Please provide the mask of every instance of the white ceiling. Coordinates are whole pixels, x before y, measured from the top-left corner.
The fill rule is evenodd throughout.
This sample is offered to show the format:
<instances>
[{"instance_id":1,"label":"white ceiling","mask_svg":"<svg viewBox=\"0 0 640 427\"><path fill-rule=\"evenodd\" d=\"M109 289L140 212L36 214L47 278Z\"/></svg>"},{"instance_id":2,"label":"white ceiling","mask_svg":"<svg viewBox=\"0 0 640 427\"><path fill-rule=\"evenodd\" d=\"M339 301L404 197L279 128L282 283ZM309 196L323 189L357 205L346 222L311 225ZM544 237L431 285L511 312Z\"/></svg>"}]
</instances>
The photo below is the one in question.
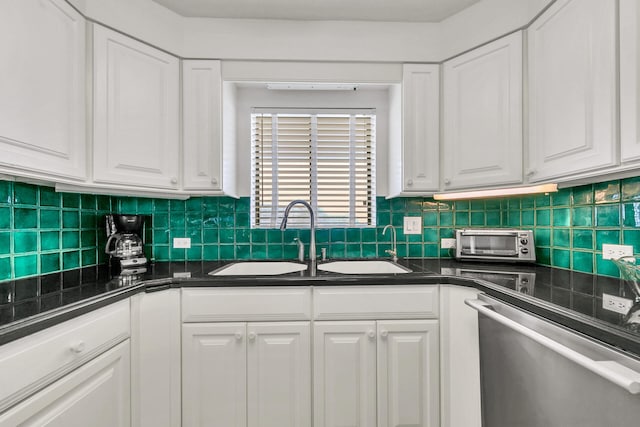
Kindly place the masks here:
<instances>
[{"instance_id":1,"label":"white ceiling","mask_svg":"<svg viewBox=\"0 0 640 427\"><path fill-rule=\"evenodd\" d=\"M182 15L188 17L259 19L323 20L389 21L406 22L438 22L481 0L152 0Z\"/></svg>"}]
</instances>

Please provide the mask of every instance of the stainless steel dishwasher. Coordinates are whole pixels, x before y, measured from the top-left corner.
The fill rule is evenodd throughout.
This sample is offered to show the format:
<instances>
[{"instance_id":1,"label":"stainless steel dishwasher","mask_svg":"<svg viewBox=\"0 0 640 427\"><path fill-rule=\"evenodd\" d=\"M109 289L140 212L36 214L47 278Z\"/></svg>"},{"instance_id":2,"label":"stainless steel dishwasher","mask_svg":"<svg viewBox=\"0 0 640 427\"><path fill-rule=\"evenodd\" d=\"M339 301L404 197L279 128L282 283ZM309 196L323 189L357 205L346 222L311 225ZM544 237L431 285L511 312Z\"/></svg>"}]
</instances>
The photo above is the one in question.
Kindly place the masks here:
<instances>
[{"instance_id":1,"label":"stainless steel dishwasher","mask_svg":"<svg viewBox=\"0 0 640 427\"><path fill-rule=\"evenodd\" d=\"M485 295L480 295L478 299L464 301L479 313L480 355L483 427L594 427L637 426L640 422L640 361L627 355Z\"/></svg>"}]
</instances>

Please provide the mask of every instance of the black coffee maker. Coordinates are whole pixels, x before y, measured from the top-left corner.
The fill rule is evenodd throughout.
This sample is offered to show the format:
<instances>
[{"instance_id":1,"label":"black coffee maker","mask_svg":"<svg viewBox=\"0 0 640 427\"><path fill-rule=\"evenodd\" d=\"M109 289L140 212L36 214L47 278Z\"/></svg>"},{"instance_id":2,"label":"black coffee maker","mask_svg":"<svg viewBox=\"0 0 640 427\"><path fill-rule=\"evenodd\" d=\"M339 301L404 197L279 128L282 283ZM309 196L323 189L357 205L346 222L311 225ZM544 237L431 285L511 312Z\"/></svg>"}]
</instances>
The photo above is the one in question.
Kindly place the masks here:
<instances>
[{"instance_id":1,"label":"black coffee maker","mask_svg":"<svg viewBox=\"0 0 640 427\"><path fill-rule=\"evenodd\" d=\"M140 215L110 214L105 217L106 233L108 238L105 248L105 252L108 256L108 263L111 270L114 274L123 275L140 274L146 272L147 259L144 255L144 217Z\"/></svg>"}]
</instances>

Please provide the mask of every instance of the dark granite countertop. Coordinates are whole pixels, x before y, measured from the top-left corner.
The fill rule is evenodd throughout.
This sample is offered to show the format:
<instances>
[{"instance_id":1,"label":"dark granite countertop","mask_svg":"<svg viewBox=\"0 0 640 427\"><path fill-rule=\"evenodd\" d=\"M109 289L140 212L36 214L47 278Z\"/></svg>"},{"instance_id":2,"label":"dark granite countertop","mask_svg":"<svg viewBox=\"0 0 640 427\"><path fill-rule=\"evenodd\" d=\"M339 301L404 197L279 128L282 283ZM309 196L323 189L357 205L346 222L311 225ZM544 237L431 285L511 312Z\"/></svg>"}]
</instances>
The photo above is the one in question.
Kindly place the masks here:
<instances>
[{"instance_id":1,"label":"dark granite countertop","mask_svg":"<svg viewBox=\"0 0 640 427\"><path fill-rule=\"evenodd\" d=\"M213 276L207 274L230 262L172 262L151 264L146 273L136 276L111 276L105 266L86 268L32 278L0 283L0 345L127 297L141 291L152 292L174 287L267 286L391 285L396 284L451 284L475 288L535 314L640 357L640 330L637 325L625 324L623 315L602 308L602 293L633 299L634 295L629 286L619 279L533 265L497 264L458 261L446 259L403 259L398 263L411 269L412 273L384 275L347 275L319 272L316 277L310 277L306 272L272 276Z\"/></svg>"}]
</instances>

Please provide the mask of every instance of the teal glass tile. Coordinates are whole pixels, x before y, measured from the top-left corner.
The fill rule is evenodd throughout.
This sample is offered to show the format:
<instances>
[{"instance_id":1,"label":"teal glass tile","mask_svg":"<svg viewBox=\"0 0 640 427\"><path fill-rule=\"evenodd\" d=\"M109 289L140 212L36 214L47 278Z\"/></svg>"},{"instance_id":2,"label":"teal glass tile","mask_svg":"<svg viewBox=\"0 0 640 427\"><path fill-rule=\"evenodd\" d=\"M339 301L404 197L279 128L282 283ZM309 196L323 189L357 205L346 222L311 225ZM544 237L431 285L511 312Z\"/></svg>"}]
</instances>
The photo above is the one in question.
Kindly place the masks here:
<instances>
[{"instance_id":1,"label":"teal glass tile","mask_svg":"<svg viewBox=\"0 0 640 427\"><path fill-rule=\"evenodd\" d=\"M186 211L186 202L183 200L170 200L169 203L169 208L170 212L174 212L183 213Z\"/></svg>"},{"instance_id":2,"label":"teal glass tile","mask_svg":"<svg viewBox=\"0 0 640 427\"><path fill-rule=\"evenodd\" d=\"M202 243L207 244L218 244L219 242L219 229L215 228L216 229L203 229L202 232Z\"/></svg>"},{"instance_id":3,"label":"teal glass tile","mask_svg":"<svg viewBox=\"0 0 640 427\"><path fill-rule=\"evenodd\" d=\"M611 205L602 205L596 206L596 226L601 227L611 227L620 225L620 204L613 204Z\"/></svg>"},{"instance_id":4,"label":"teal glass tile","mask_svg":"<svg viewBox=\"0 0 640 427\"><path fill-rule=\"evenodd\" d=\"M82 267L87 266L97 265L96 253L96 249L86 249L81 251L81 263ZM150 251L146 252L150 255L151 253Z\"/></svg>"},{"instance_id":5,"label":"teal glass tile","mask_svg":"<svg viewBox=\"0 0 640 427\"><path fill-rule=\"evenodd\" d=\"M434 258L438 257L439 253L439 249L438 244L428 244L428 243L423 245L423 251L424 257L433 258Z\"/></svg>"},{"instance_id":6,"label":"teal glass tile","mask_svg":"<svg viewBox=\"0 0 640 427\"><path fill-rule=\"evenodd\" d=\"M634 254L640 254L640 230L623 230L623 244L628 245L632 245L634 248Z\"/></svg>"},{"instance_id":7,"label":"teal glass tile","mask_svg":"<svg viewBox=\"0 0 640 427\"><path fill-rule=\"evenodd\" d=\"M80 216L78 211L63 211L62 216L63 220L62 223L64 228L79 228L80 224Z\"/></svg>"},{"instance_id":8,"label":"teal glass tile","mask_svg":"<svg viewBox=\"0 0 640 427\"><path fill-rule=\"evenodd\" d=\"M409 212L413 213L420 212L422 209L422 200L419 198L408 198L406 201L406 211Z\"/></svg>"},{"instance_id":9,"label":"teal glass tile","mask_svg":"<svg viewBox=\"0 0 640 427\"><path fill-rule=\"evenodd\" d=\"M390 212L385 212L377 211L376 216L376 224L380 226L384 226L390 224L391 222L391 216Z\"/></svg>"},{"instance_id":10,"label":"teal glass tile","mask_svg":"<svg viewBox=\"0 0 640 427\"><path fill-rule=\"evenodd\" d=\"M633 227L640 228L640 203L637 202L633 203L627 203L622 205L623 225L627 227Z\"/></svg>"},{"instance_id":11,"label":"teal glass tile","mask_svg":"<svg viewBox=\"0 0 640 427\"><path fill-rule=\"evenodd\" d=\"M283 242L286 244L292 244L295 238L298 238L299 236L298 230L294 229L288 229L280 233L284 234L283 235Z\"/></svg>"},{"instance_id":12,"label":"teal glass tile","mask_svg":"<svg viewBox=\"0 0 640 427\"><path fill-rule=\"evenodd\" d=\"M0 180L0 203L5 204L11 204L13 200L13 183L8 181L4 181Z\"/></svg>"},{"instance_id":13,"label":"teal glass tile","mask_svg":"<svg viewBox=\"0 0 640 427\"><path fill-rule=\"evenodd\" d=\"M40 206L49 207L60 207L61 203L61 199L60 194L55 192L54 188L44 187L40 187L39 190L40 202Z\"/></svg>"},{"instance_id":14,"label":"teal glass tile","mask_svg":"<svg viewBox=\"0 0 640 427\"><path fill-rule=\"evenodd\" d=\"M52 209L40 209L39 214L40 212L40 229L59 229L61 224L60 221L60 211Z\"/></svg>"},{"instance_id":15,"label":"teal glass tile","mask_svg":"<svg viewBox=\"0 0 640 427\"><path fill-rule=\"evenodd\" d=\"M541 210L536 210L536 226L549 226L550 224L550 212L552 212L548 209L539 209Z\"/></svg>"},{"instance_id":16,"label":"teal glass tile","mask_svg":"<svg viewBox=\"0 0 640 427\"><path fill-rule=\"evenodd\" d=\"M236 213L235 219L236 227L249 227L250 225L250 214L248 213Z\"/></svg>"},{"instance_id":17,"label":"teal glass tile","mask_svg":"<svg viewBox=\"0 0 640 427\"><path fill-rule=\"evenodd\" d=\"M583 186L575 187L572 189L573 197L573 205L579 205L592 204L594 201L594 193L592 185L585 185Z\"/></svg>"},{"instance_id":18,"label":"teal glass tile","mask_svg":"<svg viewBox=\"0 0 640 427\"><path fill-rule=\"evenodd\" d=\"M542 247L536 247L536 255L537 263L539 264L551 266L551 250L550 248Z\"/></svg>"},{"instance_id":19,"label":"teal glass tile","mask_svg":"<svg viewBox=\"0 0 640 427\"><path fill-rule=\"evenodd\" d=\"M66 270L78 268L80 265L80 251L72 251L63 253L63 269Z\"/></svg>"},{"instance_id":20,"label":"teal glass tile","mask_svg":"<svg viewBox=\"0 0 640 427\"><path fill-rule=\"evenodd\" d=\"M316 229L316 242L319 243L329 243L330 239L330 230L328 229ZM377 229L374 228L370 229L374 236L372 241L375 241L376 230Z\"/></svg>"},{"instance_id":21,"label":"teal glass tile","mask_svg":"<svg viewBox=\"0 0 640 427\"><path fill-rule=\"evenodd\" d=\"M362 242L368 242L375 243L376 241L376 229L372 228L365 228L361 230Z\"/></svg>"},{"instance_id":22,"label":"teal glass tile","mask_svg":"<svg viewBox=\"0 0 640 427\"><path fill-rule=\"evenodd\" d=\"M9 232L0 232L0 255L4 255L12 253L11 252L11 233Z\"/></svg>"},{"instance_id":23,"label":"teal glass tile","mask_svg":"<svg viewBox=\"0 0 640 427\"><path fill-rule=\"evenodd\" d=\"M572 208L572 225L582 227L591 227L593 224L593 209L590 205L585 207L576 207Z\"/></svg>"},{"instance_id":24,"label":"teal glass tile","mask_svg":"<svg viewBox=\"0 0 640 427\"><path fill-rule=\"evenodd\" d=\"M453 228L440 228L440 238L453 238L455 234L455 232Z\"/></svg>"},{"instance_id":25,"label":"teal glass tile","mask_svg":"<svg viewBox=\"0 0 640 427\"><path fill-rule=\"evenodd\" d=\"M235 203L235 208L236 212L241 213L249 213L250 211L251 202L250 201L250 197L243 197L238 199L237 199Z\"/></svg>"},{"instance_id":26,"label":"teal glass tile","mask_svg":"<svg viewBox=\"0 0 640 427\"><path fill-rule=\"evenodd\" d=\"M362 257L367 258L376 258L377 256L377 246L374 242L369 244L363 244L362 247Z\"/></svg>"},{"instance_id":27,"label":"teal glass tile","mask_svg":"<svg viewBox=\"0 0 640 427\"><path fill-rule=\"evenodd\" d=\"M140 214L145 214L150 215L153 211L153 200L148 198L139 198L137 201L137 213Z\"/></svg>"},{"instance_id":28,"label":"teal glass tile","mask_svg":"<svg viewBox=\"0 0 640 427\"><path fill-rule=\"evenodd\" d=\"M152 222L153 228L160 229L165 229L169 228L169 218L168 214L161 214L155 213L152 218Z\"/></svg>"},{"instance_id":29,"label":"teal glass tile","mask_svg":"<svg viewBox=\"0 0 640 427\"><path fill-rule=\"evenodd\" d=\"M216 214L209 213L208 211L203 211L202 216L202 221L203 227L208 228L214 228L219 227L220 223L219 218Z\"/></svg>"},{"instance_id":30,"label":"teal glass tile","mask_svg":"<svg viewBox=\"0 0 640 427\"><path fill-rule=\"evenodd\" d=\"M283 242L283 232L278 229L271 229L267 230L267 242L270 244L282 244Z\"/></svg>"},{"instance_id":31,"label":"teal glass tile","mask_svg":"<svg viewBox=\"0 0 640 427\"><path fill-rule=\"evenodd\" d=\"M16 229L22 229L37 228L37 209L23 208L16 208L14 211L14 224Z\"/></svg>"},{"instance_id":32,"label":"teal glass tile","mask_svg":"<svg viewBox=\"0 0 640 427\"><path fill-rule=\"evenodd\" d=\"M535 246L551 246L551 232L549 228L536 228L534 231Z\"/></svg>"},{"instance_id":33,"label":"teal glass tile","mask_svg":"<svg viewBox=\"0 0 640 427\"><path fill-rule=\"evenodd\" d=\"M13 232L14 242L14 252L18 254L20 253L35 252L38 250L38 237L37 232L33 231L27 231L23 232Z\"/></svg>"},{"instance_id":34,"label":"teal glass tile","mask_svg":"<svg viewBox=\"0 0 640 427\"><path fill-rule=\"evenodd\" d=\"M480 227L485 225L485 212L476 212L472 211L471 214L471 225L474 226L480 226Z\"/></svg>"},{"instance_id":35,"label":"teal glass tile","mask_svg":"<svg viewBox=\"0 0 640 427\"><path fill-rule=\"evenodd\" d=\"M552 249L552 266L559 268L570 269L571 261L570 257L571 251L567 250L557 249Z\"/></svg>"},{"instance_id":36,"label":"teal glass tile","mask_svg":"<svg viewBox=\"0 0 640 427\"><path fill-rule=\"evenodd\" d=\"M297 245L293 244L285 244L283 247L283 257L290 260L297 259L298 255L298 249Z\"/></svg>"},{"instance_id":37,"label":"teal glass tile","mask_svg":"<svg viewBox=\"0 0 640 427\"><path fill-rule=\"evenodd\" d=\"M346 250L345 244L341 243L332 243L329 247L328 254L329 258L336 259L345 258L345 254ZM286 258L286 253L285 256Z\"/></svg>"},{"instance_id":38,"label":"teal glass tile","mask_svg":"<svg viewBox=\"0 0 640 427\"><path fill-rule=\"evenodd\" d=\"M14 264L15 278L20 278L24 277L31 276L38 274L38 266L37 255L27 255L25 256L18 256L14 257Z\"/></svg>"},{"instance_id":39,"label":"teal glass tile","mask_svg":"<svg viewBox=\"0 0 640 427\"><path fill-rule=\"evenodd\" d=\"M624 179L621 182L622 201L640 201L640 176Z\"/></svg>"},{"instance_id":40,"label":"teal glass tile","mask_svg":"<svg viewBox=\"0 0 640 427\"><path fill-rule=\"evenodd\" d=\"M391 209L390 200L385 198L386 197L376 197L376 207L378 211L388 211Z\"/></svg>"},{"instance_id":41,"label":"teal glass tile","mask_svg":"<svg viewBox=\"0 0 640 427\"><path fill-rule=\"evenodd\" d=\"M422 235L420 234L409 234L405 236L406 240L407 241L411 243L418 243L418 242L422 243Z\"/></svg>"},{"instance_id":42,"label":"teal glass tile","mask_svg":"<svg viewBox=\"0 0 640 427\"><path fill-rule=\"evenodd\" d=\"M438 229L436 228L424 228L423 231L423 241L426 242L430 242L437 243L438 241Z\"/></svg>"},{"instance_id":43,"label":"teal glass tile","mask_svg":"<svg viewBox=\"0 0 640 427\"><path fill-rule=\"evenodd\" d=\"M184 229L186 225L186 221L185 214L182 212L171 212L169 218L170 223L170 227L173 229L179 229L183 230Z\"/></svg>"},{"instance_id":44,"label":"teal glass tile","mask_svg":"<svg viewBox=\"0 0 640 427\"><path fill-rule=\"evenodd\" d=\"M619 230L595 230L596 240L596 250L602 250L602 244L620 244L621 239L621 235Z\"/></svg>"},{"instance_id":45,"label":"teal glass tile","mask_svg":"<svg viewBox=\"0 0 640 427\"><path fill-rule=\"evenodd\" d=\"M75 231L62 231L62 249L72 249L79 248L79 232Z\"/></svg>"},{"instance_id":46,"label":"teal glass tile","mask_svg":"<svg viewBox=\"0 0 640 427\"><path fill-rule=\"evenodd\" d=\"M239 229L235 229L235 242L239 244L244 243L250 243L250 229L242 228L237 228Z\"/></svg>"},{"instance_id":47,"label":"teal glass tile","mask_svg":"<svg viewBox=\"0 0 640 427\"><path fill-rule=\"evenodd\" d=\"M192 245L191 248L187 249L186 252L186 259L190 261L197 261L202 260L203 253L203 249L202 245Z\"/></svg>"},{"instance_id":48,"label":"teal glass tile","mask_svg":"<svg viewBox=\"0 0 640 427\"><path fill-rule=\"evenodd\" d=\"M235 209L235 199L234 199L227 197L220 197L218 203L218 208L221 215L231 215L234 213Z\"/></svg>"},{"instance_id":49,"label":"teal glass tile","mask_svg":"<svg viewBox=\"0 0 640 427\"><path fill-rule=\"evenodd\" d=\"M521 226L521 222L520 211L509 211L508 214L508 225L512 227L519 227Z\"/></svg>"},{"instance_id":50,"label":"teal glass tile","mask_svg":"<svg viewBox=\"0 0 640 427\"><path fill-rule=\"evenodd\" d=\"M222 244L221 246L220 244L219 258L222 260L231 260L235 259L235 246L233 245Z\"/></svg>"},{"instance_id":51,"label":"teal glass tile","mask_svg":"<svg viewBox=\"0 0 640 427\"><path fill-rule=\"evenodd\" d=\"M571 189L567 188L568 189L562 189L555 193L552 193L551 197L552 205L555 206L567 206L571 204L572 198L572 193Z\"/></svg>"},{"instance_id":52,"label":"teal glass tile","mask_svg":"<svg viewBox=\"0 0 640 427\"><path fill-rule=\"evenodd\" d=\"M45 274L58 271L60 270L60 253L52 253L50 254L44 254L40 255L41 274Z\"/></svg>"},{"instance_id":53,"label":"teal glass tile","mask_svg":"<svg viewBox=\"0 0 640 427\"><path fill-rule=\"evenodd\" d=\"M160 199L154 199L153 202L153 209L154 213L165 213L169 211L169 202L168 200Z\"/></svg>"},{"instance_id":54,"label":"teal glass tile","mask_svg":"<svg viewBox=\"0 0 640 427\"><path fill-rule=\"evenodd\" d=\"M80 222L81 228L97 228L98 226L98 217L95 212L86 212L82 211L80 217Z\"/></svg>"},{"instance_id":55,"label":"teal glass tile","mask_svg":"<svg viewBox=\"0 0 640 427\"><path fill-rule=\"evenodd\" d=\"M349 258L358 258L362 257L361 245L359 244L347 244L346 247L346 256Z\"/></svg>"},{"instance_id":56,"label":"teal glass tile","mask_svg":"<svg viewBox=\"0 0 640 427\"><path fill-rule=\"evenodd\" d=\"M11 226L11 208L9 207L0 207L0 229L9 229Z\"/></svg>"},{"instance_id":57,"label":"teal glass tile","mask_svg":"<svg viewBox=\"0 0 640 427\"><path fill-rule=\"evenodd\" d=\"M570 247L570 230L562 228L554 228L552 234L553 232L553 242L552 240L553 247L557 247L568 248Z\"/></svg>"},{"instance_id":58,"label":"teal glass tile","mask_svg":"<svg viewBox=\"0 0 640 427\"><path fill-rule=\"evenodd\" d=\"M95 195L91 194L82 194L81 197L81 208L85 210L96 210L97 206L97 200Z\"/></svg>"},{"instance_id":59,"label":"teal glass tile","mask_svg":"<svg viewBox=\"0 0 640 427\"><path fill-rule=\"evenodd\" d=\"M188 228L186 233L186 237L190 237L192 245L195 244L202 244L203 242L202 238L203 234L203 229L201 228Z\"/></svg>"},{"instance_id":60,"label":"teal glass tile","mask_svg":"<svg viewBox=\"0 0 640 427\"><path fill-rule=\"evenodd\" d=\"M390 204L392 212L393 211L405 211L406 209L406 202L404 198L393 198L395 199L391 199Z\"/></svg>"},{"instance_id":61,"label":"teal glass tile","mask_svg":"<svg viewBox=\"0 0 640 427\"><path fill-rule=\"evenodd\" d=\"M401 228L403 227L404 221L405 213L401 213L393 212L391 215L391 224L396 227Z\"/></svg>"},{"instance_id":62,"label":"teal glass tile","mask_svg":"<svg viewBox=\"0 0 640 427\"><path fill-rule=\"evenodd\" d=\"M60 233L57 231L49 231L45 232L40 232L40 248L42 251L55 250L60 249Z\"/></svg>"},{"instance_id":63,"label":"teal glass tile","mask_svg":"<svg viewBox=\"0 0 640 427\"><path fill-rule=\"evenodd\" d=\"M351 228L346 230L346 241L350 243L357 243L362 241L361 230L359 229Z\"/></svg>"},{"instance_id":64,"label":"teal glass tile","mask_svg":"<svg viewBox=\"0 0 640 427\"><path fill-rule=\"evenodd\" d=\"M489 227L499 227L501 224L501 215L500 211L487 211L486 214L486 226Z\"/></svg>"},{"instance_id":65,"label":"teal glass tile","mask_svg":"<svg viewBox=\"0 0 640 427\"><path fill-rule=\"evenodd\" d=\"M97 238L96 231L94 230L84 230L80 232L81 247L84 248L95 246L97 241L96 238Z\"/></svg>"},{"instance_id":66,"label":"teal glass tile","mask_svg":"<svg viewBox=\"0 0 640 427\"><path fill-rule=\"evenodd\" d=\"M268 244L267 247L267 258L270 259L283 259L283 248L282 244Z\"/></svg>"},{"instance_id":67,"label":"teal glass tile","mask_svg":"<svg viewBox=\"0 0 640 427\"><path fill-rule=\"evenodd\" d=\"M8 257L1 257L0 260L0 280L7 280L11 279L12 275L11 266L11 259Z\"/></svg>"},{"instance_id":68,"label":"teal glass tile","mask_svg":"<svg viewBox=\"0 0 640 427\"><path fill-rule=\"evenodd\" d=\"M110 196L102 195L98 195L97 198L97 209L101 211L111 211L111 200Z\"/></svg>"},{"instance_id":69,"label":"teal glass tile","mask_svg":"<svg viewBox=\"0 0 640 427\"><path fill-rule=\"evenodd\" d=\"M169 244L169 232L168 230L160 229L154 229L153 232L153 244Z\"/></svg>"},{"instance_id":70,"label":"teal glass tile","mask_svg":"<svg viewBox=\"0 0 640 427\"><path fill-rule=\"evenodd\" d=\"M186 253L185 249L180 248L176 248L170 247L169 252L170 250L170 259L173 261L181 261L186 260Z\"/></svg>"},{"instance_id":71,"label":"teal glass tile","mask_svg":"<svg viewBox=\"0 0 640 427\"><path fill-rule=\"evenodd\" d=\"M332 244L334 243L338 243L345 242L346 240L346 234L344 229L331 229L330 232L330 240Z\"/></svg>"},{"instance_id":72,"label":"teal glass tile","mask_svg":"<svg viewBox=\"0 0 640 427\"><path fill-rule=\"evenodd\" d=\"M169 250L169 246L155 245L153 247L153 257L158 261L169 261L170 259Z\"/></svg>"},{"instance_id":73,"label":"teal glass tile","mask_svg":"<svg viewBox=\"0 0 640 427\"><path fill-rule=\"evenodd\" d=\"M611 260L604 260L601 254L596 254L596 274L608 276L613 277L619 277L619 270Z\"/></svg>"},{"instance_id":74,"label":"teal glass tile","mask_svg":"<svg viewBox=\"0 0 640 427\"><path fill-rule=\"evenodd\" d=\"M252 244L251 247L251 258L260 260L267 259L267 245L265 244Z\"/></svg>"},{"instance_id":75,"label":"teal glass tile","mask_svg":"<svg viewBox=\"0 0 640 427\"><path fill-rule=\"evenodd\" d=\"M423 257L423 245L421 244L409 244L408 247L408 256L414 258L419 258Z\"/></svg>"},{"instance_id":76,"label":"teal glass tile","mask_svg":"<svg viewBox=\"0 0 640 427\"><path fill-rule=\"evenodd\" d=\"M470 215L468 211L464 211L462 212L455 212L455 225L456 227L461 226L468 226L470 223Z\"/></svg>"},{"instance_id":77,"label":"teal glass tile","mask_svg":"<svg viewBox=\"0 0 640 427\"><path fill-rule=\"evenodd\" d=\"M439 222L440 226L452 226L453 224L453 213L451 212L440 212L439 215Z\"/></svg>"},{"instance_id":78,"label":"teal glass tile","mask_svg":"<svg viewBox=\"0 0 640 427\"><path fill-rule=\"evenodd\" d=\"M551 196L548 194L541 194L536 196L535 197L535 207L538 208L545 207L549 207L551 204Z\"/></svg>"},{"instance_id":79,"label":"teal glass tile","mask_svg":"<svg viewBox=\"0 0 640 427\"><path fill-rule=\"evenodd\" d=\"M485 204L484 200L480 199L475 199L470 201L470 208L473 210L485 210Z\"/></svg>"},{"instance_id":80,"label":"teal glass tile","mask_svg":"<svg viewBox=\"0 0 640 427\"><path fill-rule=\"evenodd\" d=\"M233 214L221 214L221 215L218 219L220 227L227 228L233 228L235 225L235 215Z\"/></svg>"},{"instance_id":81,"label":"teal glass tile","mask_svg":"<svg viewBox=\"0 0 640 427\"><path fill-rule=\"evenodd\" d=\"M520 199L518 198L510 198L506 200L505 200L507 204L507 209L510 210L520 210L521 208L520 203Z\"/></svg>"},{"instance_id":82,"label":"teal glass tile","mask_svg":"<svg viewBox=\"0 0 640 427\"><path fill-rule=\"evenodd\" d=\"M535 211L533 210L523 210L521 213L521 225L523 226L527 226L531 227L535 225Z\"/></svg>"},{"instance_id":83,"label":"teal glass tile","mask_svg":"<svg viewBox=\"0 0 640 427\"><path fill-rule=\"evenodd\" d=\"M570 226L571 224L570 209L566 208L560 208L556 209L553 209L553 226Z\"/></svg>"},{"instance_id":84,"label":"teal glass tile","mask_svg":"<svg viewBox=\"0 0 640 427\"><path fill-rule=\"evenodd\" d=\"M521 208L524 209L533 209L535 206L535 197L529 196L525 196L521 198Z\"/></svg>"},{"instance_id":85,"label":"teal glass tile","mask_svg":"<svg viewBox=\"0 0 640 427\"><path fill-rule=\"evenodd\" d=\"M217 261L219 258L219 247L216 245L204 245L203 248L203 260L208 261Z\"/></svg>"},{"instance_id":86,"label":"teal glass tile","mask_svg":"<svg viewBox=\"0 0 640 427\"><path fill-rule=\"evenodd\" d=\"M590 229L573 229L573 248L588 249L593 249L594 231Z\"/></svg>"},{"instance_id":87,"label":"teal glass tile","mask_svg":"<svg viewBox=\"0 0 640 427\"><path fill-rule=\"evenodd\" d=\"M463 201L458 201L454 202L454 209L457 210L469 210L470 208L470 202L467 200L461 200Z\"/></svg>"},{"instance_id":88,"label":"teal glass tile","mask_svg":"<svg viewBox=\"0 0 640 427\"><path fill-rule=\"evenodd\" d=\"M573 251L572 254L572 269L578 271L588 273L593 273L594 269L594 254L591 252L587 252Z\"/></svg>"},{"instance_id":89,"label":"teal glass tile","mask_svg":"<svg viewBox=\"0 0 640 427\"><path fill-rule=\"evenodd\" d=\"M203 199L200 197L193 197L185 201L185 210L188 212L194 213L198 213L202 212L203 208Z\"/></svg>"},{"instance_id":90,"label":"teal glass tile","mask_svg":"<svg viewBox=\"0 0 640 427\"><path fill-rule=\"evenodd\" d=\"M14 204L21 205L31 205L33 206L37 205L38 199L38 187L28 184L17 182L14 185Z\"/></svg>"},{"instance_id":91,"label":"teal glass tile","mask_svg":"<svg viewBox=\"0 0 640 427\"><path fill-rule=\"evenodd\" d=\"M435 211L429 211L423 213L423 226L436 226L438 222L438 213Z\"/></svg>"},{"instance_id":92,"label":"teal glass tile","mask_svg":"<svg viewBox=\"0 0 640 427\"><path fill-rule=\"evenodd\" d=\"M616 202L620 201L620 185L619 181L612 181L608 182L598 183L594 184L594 200L596 204L609 203Z\"/></svg>"},{"instance_id":93,"label":"teal glass tile","mask_svg":"<svg viewBox=\"0 0 640 427\"><path fill-rule=\"evenodd\" d=\"M487 210L497 210L501 209L501 199L487 199L489 200L485 200L485 206Z\"/></svg>"},{"instance_id":94,"label":"teal glass tile","mask_svg":"<svg viewBox=\"0 0 640 427\"><path fill-rule=\"evenodd\" d=\"M68 208L79 208L80 206L80 196L79 194L71 193L63 193L62 196L62 203L63 207Z\"/></svg>"},{"instance_id":95,"label":"teal glass tile","mask_svg":"<svg viewBox=\"0 0 640 427\"><path fill-rule=\"evenodd\" d=\"M185 218L187 228L202 228L203 226L203 219L202 214L200 211L192 212L187 211Z\"/></svg>"}]
</instances>

